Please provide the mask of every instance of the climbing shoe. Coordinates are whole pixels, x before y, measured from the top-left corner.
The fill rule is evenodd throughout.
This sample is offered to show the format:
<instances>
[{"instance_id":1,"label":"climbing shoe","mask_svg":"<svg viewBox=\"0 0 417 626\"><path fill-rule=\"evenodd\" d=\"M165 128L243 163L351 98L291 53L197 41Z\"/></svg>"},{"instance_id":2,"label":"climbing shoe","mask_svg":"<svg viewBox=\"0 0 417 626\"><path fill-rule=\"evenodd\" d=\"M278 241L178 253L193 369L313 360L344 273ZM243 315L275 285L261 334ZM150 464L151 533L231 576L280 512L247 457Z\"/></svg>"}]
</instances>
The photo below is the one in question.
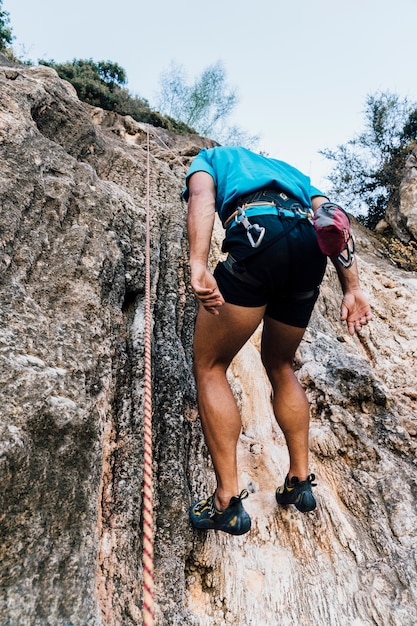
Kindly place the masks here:
<instances>
[{"instance_id":1,"label":"climbing shoe","mask_svg":"<svg viewBox=\"0 0 417 626\"><path fill-rule=\"evenodd\" d=\"M247 498L249 494L247 490L242 490L239 496L235 496L230 499L229 506L223 510L218 510L214 502L214 494L207 499L203 499L194 503L190 509L189 515L192 525L196 528L203 530L210 530L208 529L220 530L233 535L240 535L249 531L251 527L251 520L248 514L243 507L242 500Z\"/></svg>"},{"instance_id":2,"label":"climbing shoe","mask_svg":"<svg viewBox=\"0 0 417 626\"><path fill-rule=\"evenodd\" d=\"M316 486L314 474L310 474L305 481L300 481L297 477L293 476L290 481L287 476L283 485L276 490L276 499L279 505L285 505L294 504L299 511L304 512L313 511L316 507L316 501L312 492L312 486Z\"/></svg>"}]
</instances>

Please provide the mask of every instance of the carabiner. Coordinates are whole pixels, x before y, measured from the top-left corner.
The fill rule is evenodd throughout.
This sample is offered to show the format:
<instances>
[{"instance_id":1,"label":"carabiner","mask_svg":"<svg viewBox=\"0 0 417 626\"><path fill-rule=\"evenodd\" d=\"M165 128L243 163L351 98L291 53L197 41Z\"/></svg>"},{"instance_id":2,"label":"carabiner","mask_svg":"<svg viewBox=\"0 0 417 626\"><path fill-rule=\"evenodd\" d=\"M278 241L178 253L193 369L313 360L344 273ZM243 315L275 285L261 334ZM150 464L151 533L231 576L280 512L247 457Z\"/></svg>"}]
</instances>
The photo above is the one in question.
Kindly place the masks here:
<instances>
[{"instance_id":1,"label":"carabiner","mask_svg":"<svg viewBox=\"0 0 417 626\"><path fill-rule=\"evenodd\" d=\"M257 248L261 243L264 237L265 233L265 228L260 226L257 223L253 224L250 223L246 215L245 211L242 207L238 207L238 213L235 217L235 222L242 225L246 229L246 233L250 244L253 248ZM258 234L256 240L254 238L251 231L255 230Z\"/></svg>"},{"instance_id":2,"label":"carabiner","mask_svg":"<svg viewBox=\"0 0 417 626\"><path fill-rule=\"evenodd\" d=\"M250 243L253 248L257 248L261 243L264 237L265 233L265 228L260 226L258 226L260 225L256 223L251 225L250 226L247 230L247 236ZM258 233L256 241L255 241L251 232L251 231L255 230Z\"/></svg>"}]
</instances>

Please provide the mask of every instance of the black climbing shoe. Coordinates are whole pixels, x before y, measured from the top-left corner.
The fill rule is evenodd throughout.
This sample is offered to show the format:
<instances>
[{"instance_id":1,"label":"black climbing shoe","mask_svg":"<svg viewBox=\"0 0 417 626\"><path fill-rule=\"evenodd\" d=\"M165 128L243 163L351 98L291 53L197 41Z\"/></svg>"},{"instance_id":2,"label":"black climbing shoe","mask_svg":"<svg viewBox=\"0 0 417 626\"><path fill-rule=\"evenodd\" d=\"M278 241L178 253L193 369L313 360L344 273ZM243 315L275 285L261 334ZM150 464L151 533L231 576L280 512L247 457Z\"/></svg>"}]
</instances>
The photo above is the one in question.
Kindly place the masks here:
<instances>
[{"instance_id":1,"label":"black climbing shoe","mask_svg":"<svg viewBox=\"0 0 417 626\"><path fill-rule=\"evenodd\" d=\"M220 530L233 535L240 535L249 531L251 527L251 520L248 514L243 507L242 500L247 498L249 494L246 490L242 490L239 496L235 496L230 499L229 505L226 509L222 510L217 509L214 502L214 494L207 499L203 499L194 503L190 509L189 515L192 525L196 528L203 530L210 530L208 529Z\"/></svg>"},{"instance_id":2,"label":"black climbing shoe","mask_svg":"<svg viewBox=\"0 0 417 626\"><path fill-rule=\"evenodd\" d=\"M276 489L276 499L279 505L285 505L294 504L299 511L304 512L313 511L316 507L316 501L312 492L312 486L316 486L314 474L310 474L305 481L300 481L297 477L293 476L289 482L287 474L284 485Z\"/></svg>"}]
</instances>

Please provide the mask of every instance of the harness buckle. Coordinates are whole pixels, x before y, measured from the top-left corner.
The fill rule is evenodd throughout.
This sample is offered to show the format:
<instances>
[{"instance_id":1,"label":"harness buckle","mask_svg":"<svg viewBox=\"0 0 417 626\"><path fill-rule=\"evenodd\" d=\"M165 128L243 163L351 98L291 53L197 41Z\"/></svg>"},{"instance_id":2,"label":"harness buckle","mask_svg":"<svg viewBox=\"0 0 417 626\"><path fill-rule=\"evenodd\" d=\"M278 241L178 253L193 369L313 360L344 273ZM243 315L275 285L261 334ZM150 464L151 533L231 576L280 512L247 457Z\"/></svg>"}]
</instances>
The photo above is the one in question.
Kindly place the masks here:
<instances>
[{"instance_id":1,"label":"harness buckle","mask_svg":"<svg viewBox=\"0 0 417 626\"><path fill-rule=\"evenodd\" d=\"M305 208L305 210L303 207L299 208L298 207L297 211L300 215L305 217L311 221L312 222L314 215L313 209L311 207L309 208Z\"/></svg>"},{"instance_id":2,"label":"harness buckle","mask_svg":"<svg viewBox=\"0 0 417 626\"><path fill-rule=\"evenodd\" d=\"M250 244L253 248L257 248L261 243L264 237L266 230L265 228L256 223L252 224L249 221L246 215L245 211L242 207L238 207L238 212L235 218L235 222L242 225L246 229L246 233ZM256 233L254 238L254 232Z\"/></svg>"}]
</instances>

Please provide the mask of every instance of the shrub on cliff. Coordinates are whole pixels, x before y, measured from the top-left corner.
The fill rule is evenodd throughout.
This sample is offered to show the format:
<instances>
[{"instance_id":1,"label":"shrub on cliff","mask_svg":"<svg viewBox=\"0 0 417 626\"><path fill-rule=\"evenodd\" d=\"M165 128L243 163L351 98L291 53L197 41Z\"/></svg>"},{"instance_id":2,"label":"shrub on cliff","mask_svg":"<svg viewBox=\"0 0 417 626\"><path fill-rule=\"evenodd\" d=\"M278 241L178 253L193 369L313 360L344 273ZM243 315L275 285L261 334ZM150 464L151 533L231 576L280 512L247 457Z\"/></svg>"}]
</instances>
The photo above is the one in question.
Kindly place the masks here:
<instances>
[{"instance_id":1,"label":"shrub on cliff","mask_svg":"<svg viewBox=\"0 0 417 626\"><path fill-rule=\"evenodd\" d=\"M125 115L129 115L137 121L147 123L180 133L193 132L187 125L172 118L164 116L158 112L151 109L147 100L131 94L124 86L127 81L126 71L116 63L109 61L100 61L96 62L91 59L75 59L71 62L57 63L53 60L40 60L39 63L54 68L60 77L73 85L80 99L88 104Z\"/></svg>"}]
</instances>

